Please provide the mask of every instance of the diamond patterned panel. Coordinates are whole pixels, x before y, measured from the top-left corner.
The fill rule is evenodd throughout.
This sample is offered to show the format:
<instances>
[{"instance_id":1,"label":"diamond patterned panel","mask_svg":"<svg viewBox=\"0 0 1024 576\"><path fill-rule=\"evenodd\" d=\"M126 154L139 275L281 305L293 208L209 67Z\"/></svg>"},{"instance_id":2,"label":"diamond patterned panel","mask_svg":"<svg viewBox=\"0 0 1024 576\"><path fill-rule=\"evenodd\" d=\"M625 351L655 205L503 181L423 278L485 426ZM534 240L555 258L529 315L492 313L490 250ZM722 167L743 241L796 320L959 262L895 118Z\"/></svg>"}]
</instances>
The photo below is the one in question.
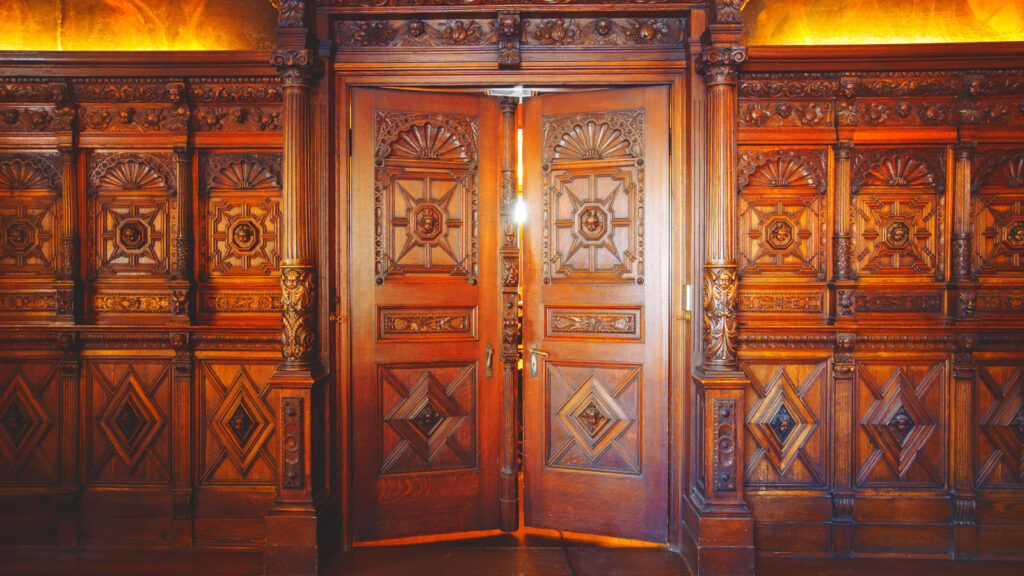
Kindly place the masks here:
<instances>
[{"instance_id":1,"label":"diamond patterned panel","mask_svg":"<svg viewBox=\"0 0 1024 576\"><path fill-rule=\"evenodd\" d=\"M52 423L52 419L34 395L27 379L21 371L17 370L5 385L0 400L0 454L14 463L16 470L20 470L25 464Z\"/></svg>"},{"instance_id":2,"label":"diamond patterned panel","mask_svg":"<svg viewBox=\"0 0 1024 576\"><path fill-rule=\"evenodd\" d=\"M811 409L803 399L806 390L800 390L818 381L824 369L825 364L819 364L803 381L803 386L798 387L782 365L777 367L765 387L765 395L752 409L746 422L750 433L771 465L780 477L786 476L794 462L799 457L804 446L817 428L817 421Z\"/></svg>"},{"instance_id":3,"label":"diamond patterned panel","mask_svg":"<svg viewBox=\"0 0 1024 576\"><path fill-rule=\"evenodd\" d=\"M229 391L212 418L211 428L226 449L229 457L243 474L247 474L273 430L273 417L265 402L257 398L252 392L257 387L248 373L244 368L239 370L229 386Z\"/></svg>"},{"instance_id":4,"label":"diamond patterned panel","mask_svg":"<svg viewBox=\"0 0 1024 576\"><path fill-rule=\"evenodd\" d=\"M382 474L404 472L472 467L476 465L474 417L476 377L476 364L460 364L438 363L418 366L404 365L386 365L379 368L383 415L382 446L380 470Z\"/></svg>"},{"instance_id":5,"label":"diamond patterned panel","mask_svg":"<svg viewBox=\"0 0 1024 576\"><path fill-rule=\"evenodd\" d=\"M596 366L547 362L545 379L549 390L548 466L639 474L641 469L639 444L640 398L642 382L641 366L632 365Z\"/></svg>"},{"instance_id":6,"label":"diamond patterned panel","mask_svg":"<svg viewBox=\"0 0 1024 576\"><path fill-rule=\"evenodd\" d=\"M858 474L858 483L895 481L939 484L943 483L943 449L931 440L942 433L938 411L942 405L939 399L945 378L943 363L930 366L904 365L887 367L858 365L857 375L860 386L862 406L868 408L861 417L860 428L866 441L861 446L862 453L866 456Z\"/></svg>"},{"instance_id":7,"label":"diamond patterned panel","mask_svg":"<svg viewBox=\"0 0 1024 576\"><path fill-rule=\"evenodd\" d=\"M986 366L979 369L979 394L982 403L987 392L994 399L980 417L979 422L983 437L994 449L987 456L978 475L978 485L1001 478L1003 481L1024 482L1024 371L1019 367L1009 370ZM999 470L1001 463L1003 470Z\"/></svg>"},{"instance_id":8,"label":"diamond patterned panel","mask_svg":"<svg viewBox=\"0 0 1024 576\"><path fill-rule=\"evenodd\" d=\"M118 385L118 390L101 417L99 423L100 427L119 456L133 470L145 454L147 449L159 433L164 423L164 417L145 391L138 376L130 368Z\"/></svg>"}]
</instances>

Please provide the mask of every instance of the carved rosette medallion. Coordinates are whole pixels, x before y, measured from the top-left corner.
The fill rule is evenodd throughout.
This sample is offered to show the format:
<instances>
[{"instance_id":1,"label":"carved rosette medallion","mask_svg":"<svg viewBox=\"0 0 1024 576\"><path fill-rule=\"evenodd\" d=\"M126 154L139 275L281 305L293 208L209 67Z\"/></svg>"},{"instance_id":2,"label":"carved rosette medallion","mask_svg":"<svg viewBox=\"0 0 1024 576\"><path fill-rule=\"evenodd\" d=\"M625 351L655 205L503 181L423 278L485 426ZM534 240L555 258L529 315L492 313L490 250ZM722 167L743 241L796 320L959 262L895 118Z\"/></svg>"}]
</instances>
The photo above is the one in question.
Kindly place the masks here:
<instances>
[{"instance_id":1,"label":"carved rosette medallion","mask_svg":"<svg viewBox=\"0 0 1024 576\"><path fill-rule=\"evenodd\" d=\"M901 221L895 221L888 225L884 232L884 240L887 246L892 249L897 250L904 248L909 244L911 237L910 229L907 224Z\"/></svg>"},{"instance_id":2,"label":"carved rosette medallion","mask_svg":"<svg viewBox=\"0 0 1024 576\"><path fill-rule=\"evenodd\" d=\"M765 236L767 244L774 250L781 251L787 250L794 241L794 232L791 223L785 219L773 219L768 221L765 227Z\"/></svg>"},{"instance_id":3,"label":"carved rosette medallion","mask_svg":"<svg viewBox=\"0 0 1024 576\"><path fill-rule=\"evenodd\" d=\"M1004 240L1008 246L1015 250L1019 250L1024 249L1024 220L1016 220L1007 226Z\"/></svg>"},{"instance_id":4,"label":"carved rosette medallion","mask_svg":"<svg viewBox=\"0 0 1024 576\"><path fill-rule=\"evenodd\" d=\"M313 361L315 337L316 277L313 266L306 265L286 265L282 266L282 303L283 313L282 352L286 367L293 368L308 367Z\"/></svg>"},{"instance_id":5,"label":"carved rosette medallion","mask_svg":"<svg viewBox=\"0 0 1024 576\"><path fill-rule=\"evenodd\" d=\"M734 365L736 356L737 320L736 316L737 304L737 275L735 267L729 266L718 267L707 266L704 273L704 320L703 331L707 364L712 368L724 369L728 366Z\"/></svg>"},{"instance_id":6,"label":"carved rosette medallion","mask_svg":"<svg viewBox=\"0 0 1024 576\"><path fill-rule=\"evenodd\" d=\"M747 60L747 53L745 48L734 46L715 46L708 49L703 56L701 64L701 73L705 76L707 85L711 86L723 84L737 84L739 66Z\"/></svg>"}]
</instances>

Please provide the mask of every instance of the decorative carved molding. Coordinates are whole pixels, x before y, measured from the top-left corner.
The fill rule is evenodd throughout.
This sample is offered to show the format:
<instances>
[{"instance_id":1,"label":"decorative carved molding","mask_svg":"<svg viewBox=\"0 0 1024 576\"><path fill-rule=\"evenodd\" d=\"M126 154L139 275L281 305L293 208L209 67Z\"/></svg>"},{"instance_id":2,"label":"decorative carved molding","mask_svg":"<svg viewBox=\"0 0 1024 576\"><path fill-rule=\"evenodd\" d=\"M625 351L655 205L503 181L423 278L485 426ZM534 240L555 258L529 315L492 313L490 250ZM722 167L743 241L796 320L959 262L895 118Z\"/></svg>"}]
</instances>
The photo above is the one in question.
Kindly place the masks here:
<instances>
[{"instance_id":1,"label":"decorative carved molding","mask_svg":"<svg viewBox=\"0 0 1024 576\"><path fill-rule=\"evenodd\" d=\"M804 334L794 335L772 334L752 334L744 332L740 334L737 339L739 346L744 349L765 349L769 350L780 349L824 349L832 348L836 337L832 334Z\"/></svg>"},{"instance_id":2,"label":"decorative carved molding","mask_svg":"<svg viewBox=\"0 0 1024 576\"><path fill-rule=\"evenodd\" d=\"M98 294L93 297L92 305L94 311L103 313L172 313L172 297L165 295L110 294Z\"/></svg>"},{"instance_id":3,"label":"decorative carved molding","mask_svg":"<svg viewBox=\"0 0 1024 576\"><path fill-rule=\"evenodd\" d=\"M884 312L909 313L942 313L942 293L889 293L867 292L860 291L856 294L855 305L857 313L880 313Z\"/></svg>"},{"instance_id":4,"label":"decorative carved molding","mask_svg":"<svg viewBox=\"0 0 1024 576\"><path fill-rule=\"evenodd\" d=\"M201 311L209 313L281 313L283 309L280 294L255 292L218 292L211 294L204 294L201 303Z\"/></svg>"},{"instance_id":5,"label":"decorative carved molding","mask_svg":"<svg viewBox=\"0 0 1024 576\"><path fill-rule=\"evenodd\" d=\"M740 290L738 307L739 311L747 313L822 313L824 309L824 293L798 293L775 291L766 291Z\"/></svg>"},{"instance_id":6,"label":"decorative carved molding","mask_svg":"<svg viewBox=\"0 0 1024 576\"><path fill-rule=\"evenodd\" d=\"M476 338L476 325L475 308L398 308L382 307L378 309L379 315L379 337L381 340L422 336L430 339L459 337Z\"/></svg>"},{"instance_id":7,"label":"decorative carved molding","mask_svg":"<svg viewBox=\"0 0 1024 576\"><path fill-rule=\"evenodd\" d=\"M299 397L282 397L280 406L282 427L281 432L281 475L281 487L285 489L303 489L305 485L304 438L304 417L303 398Z\"/></svg>"},{"instance_id":8,"label":"decorative carved molding","mask_svg":"<svg viewBox=\"0 0 1024 576\"><path fill-rule=\"evenodd\" d=\"M735 414L736 400L732 398L714 398L712 407L714 416L713 425L713 487L714 491L731 491L736 489L736 418Z\"/></svg>"},{"instance_id":9,"label":"decorative carved molding","mask_svg":"<svg viewBox=\"0 0 1024 576\"><path fill-rule=\"evenodd\" d=\"M16 292L5 292L0 295L0 312L16 312L20 311L29 312L56 312L58 302L55 293L51 292L44 293Z\"/></svg>"},{"instance_id":10,"label":"decorative carved molding","mask_svg":"<svg viewBox=\"0 0 1024 576\"><path fill-rule=\"evenodd\" d=\"M519 356L518 348L519 340L519 301L518 294L514 293L502 293L502 348L501 352L503 361L508 362L515 361Z\"/></svg>"},{"instance_id":11,"label":"decorative carved molding","mask_svg":"<svg viewBox=\"0 0 1024 576\"><path fill-rule=\"evenodd\" d=\"M1024 291L1014 290L1015 291L992 292L979 292L977 296L977 310L980 312L993 313L1019 313L1024 312Z\"/></svg>"},{"instance_id":12,"label":"decorative carved molding","mask_svg":"<svg viewBox=\"0 0 1024 576\"><path fill-rule=\"evenodd\" d=\"M853 278L853 269L852 265L853 259L853 241L851 235L837 235L833 239L834 276L836 280L849 280Z\"/></svg>"},{"instance_id":13,"label":"decorative carved molding","mask_svg":"<svg viewBox=\"0 0 1024 576\"><path fill-rule=\"evenodd\" d=\"M736 354L737 320L736 316L738 279L735 267L724 267L706 266L704 272L703 310L704 308L703 334L705 349L705 363L712 366L731 366L735 364Z\"/></svg>"},{"instance_id":14,"label":"decorative carved molding","mask_svg":"<svg viewBox=\"0 0 1024 576\"><path fill-rule=\"evenodd\" d=\"M641 308L627 309L589 308L563 306L563 307L545 307L546 326L545 337L550 338L597 339L612 339L643 340L643 314Z\"/></svg>"},{"instance_id":15,"label":"decorative carved molding","mask_svg":"<svg viewBox=\"0 0 1024 576\"><path fill-rule=\"evenodd\" d=\"M188 80L189 95L192 101L198 104L277 104L283 102L280 77L247 77L229 78L205 77L203 78L193 78Z\"/></svg>"},{"instance_id":16,"label":"decorative carved molding","mask_svg":"<svg viewBox=\"0 0 1024 576\"><path fill-rule=\"evenodd\" d=\"M307 265L284 264L282 268L281 284L282 290L282 321L283 325L282 338L282 352L286 365L297 366L306 366L313 362L315 350L316 275L314 267Z\"/></svg>"}]
</instances>

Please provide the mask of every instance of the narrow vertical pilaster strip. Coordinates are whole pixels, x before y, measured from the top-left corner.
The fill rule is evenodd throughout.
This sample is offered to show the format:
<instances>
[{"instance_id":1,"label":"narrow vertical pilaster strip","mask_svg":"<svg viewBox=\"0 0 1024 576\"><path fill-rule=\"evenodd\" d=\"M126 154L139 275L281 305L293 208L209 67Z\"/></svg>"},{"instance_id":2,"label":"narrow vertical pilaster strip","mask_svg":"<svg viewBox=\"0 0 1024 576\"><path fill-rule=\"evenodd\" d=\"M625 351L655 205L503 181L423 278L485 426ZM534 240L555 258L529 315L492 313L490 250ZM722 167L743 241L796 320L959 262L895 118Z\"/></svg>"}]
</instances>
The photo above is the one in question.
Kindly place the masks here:
<instances>
[{"instance_id":1,"label":"narrow vertical pilaster strip","mask_svg":"<svg viewBox=\"0 0 1024 576\"><path fill-rule=\"evenodd\" d=\"M973 142L964 142L957 146L955 151L954 184L955 188L954 197L952 246L953 254L953 278L959 281L966 281L970 279L972 272L971 267L972 263L971 210L971 201L972 161L977 144Z\"/></svg>"},{"instance_id":2,"label":"narrow vertical pilaster strip","mask_svg":"<svg viewBox=\"0 0 1024 576\"><path fill-rule=\"evenodd\" d=\"M839 281L845 281L852 280L852 247L851 224L851 154L853 146L852 142L843 141L834 146L834 194L833 279Z\"/></svg>"},{"instance_id":3,"label":"narrow vertical pilaster strip","mask_svg":"<svg viewBox=\"0 0 1024 576\"><path fill-rule=\"evenodd\" d=\"M170 343L175 352L172 362L172 385L174 434L173 447L173 525L172 544L179 548L191 547L194 540L192 519L193 515L193 474L191 453L193 424L192 419L193 393L193 358L190 335L184 332L170 334Z\"/></svg>"},{"instance_id":4,"label":"narrow vertical pilaster strip","mask_svg":"<svg viewBox=\"0 0 1024 576\"><path fill-rule=\"evenodd\" d=\"M79 383L81 363L78 338L74 332L61 332L57 337L62 350L62 357L60 365L60 424L59 431L60 453L58 504L58 545L65 548L76 548L78 543L78 519L79 491L78 480L79 458Z\"/></svg>"},{"instance_id":5,"label":"narrow vertical pilaster strip","mask_svg":"<svg viewBox=\"0 0 1024 576\"><path fill-rule=\"evenodd\" d=\"M59 149L61 161L61 223L60 268L58 272L57 293L57 308L56 312L58 319L75 323L80 319L80 311L82 298L80 293L81 285L78 280L80 259L79 250L80 245L78 219L79 215L77 198L78 194L78 149L69 145L60 145Z\"/></svg>"},{"instance_id":6,"label":"narrow vertical pilaster strip","mask_svg":"<svg viewBox=\"0 0 1024 576\"><path fill-rule=\"evenodd\" d=\"M500 306L501 314L501 346L503 405L503 422L500 477L500 502L501 530L514 531L518 528L518 465L517 450L518 428L517 424L518 406L516 373L518 360L518 296L520 263L519 258L518 233L515 220L515 206L517 199L516 169L517 165L517 135L515 118L518 101L514 98L501 98L499 102L502 110L502 179L500 221L502 238L498 269L500 274L501 296Z\"/></svg>"}]
</instances>

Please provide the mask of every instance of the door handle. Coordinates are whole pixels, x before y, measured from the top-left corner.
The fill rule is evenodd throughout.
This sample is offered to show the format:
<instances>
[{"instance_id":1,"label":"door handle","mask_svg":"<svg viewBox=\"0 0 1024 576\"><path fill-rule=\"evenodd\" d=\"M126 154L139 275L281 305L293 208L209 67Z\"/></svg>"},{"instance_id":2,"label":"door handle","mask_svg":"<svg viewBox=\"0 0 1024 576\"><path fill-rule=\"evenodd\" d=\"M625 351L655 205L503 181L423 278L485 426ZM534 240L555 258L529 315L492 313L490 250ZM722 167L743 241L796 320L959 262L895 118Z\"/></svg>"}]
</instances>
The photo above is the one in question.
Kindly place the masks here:
<instances>
[{"instance_id":1,"label":"door handle","mask_svg":"<svg viewBox=\"0 0 1024 576\"><path fill-rule=\"evenodd\" d=\"M492 343L487 343L486 347L485 358L485 377L489 378L493 376L493 353L494 351Z\"/></svg>"},{"instance_id":2,"label":"door handle","mask_svg":"<svg viewBox=\"0 0 1024 576\"><path fill-rule=\"evenodd\" d=\"M543 351L538 348L536 343L532 343L529 348L530 356L530 377L538 377L538 356L549 357L549 353Z\"/></svg>"}]
</instances>

